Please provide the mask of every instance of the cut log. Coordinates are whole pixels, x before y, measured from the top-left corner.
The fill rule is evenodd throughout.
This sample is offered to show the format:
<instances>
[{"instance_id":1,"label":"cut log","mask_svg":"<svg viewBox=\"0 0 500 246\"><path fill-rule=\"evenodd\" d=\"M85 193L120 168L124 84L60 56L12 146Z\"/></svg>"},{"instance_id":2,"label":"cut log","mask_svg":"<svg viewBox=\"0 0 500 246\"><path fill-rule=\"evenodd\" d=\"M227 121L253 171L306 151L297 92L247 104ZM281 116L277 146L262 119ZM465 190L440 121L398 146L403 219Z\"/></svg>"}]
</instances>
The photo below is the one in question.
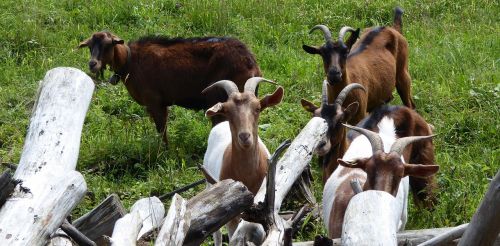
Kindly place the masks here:
<instances>
[{"instance_id":1,"label":"cut log","mask_svg":"<svg viewBox=\"0 0 500 246\"><path fill-rule=\"evenodd\" d=\"M46 76L40 84L37 98L30 122L19 164L13 178L22 181L16 187L14 192L0 210L0 245L44 245L50 236L62 223L65 218L82 198L86 191L86 185L83 178L79 173L74 171L77 161L79 149L81 132L85 115L89 105L94 87L92 80L80 70L72 68L56 68L47 72Z\"/></svg>"},{"instance_id":2,"label":"cut log","mask_svg":"<svg viewBox=\"0 0 500 246\"><path fill-rule=\"evenodd\" d=\"M142 221L142 227L138 235L137 240L144 234L151 230L159 227L165 214L164 204L156 197L150 197L148 198L144 198L139 200L132 206L131 211L138 211Z\"/></svg>"},{"instance_id":3,"label":"cut log","mask_svg":"<svg viewBox=\"0 0 500 246\"><path fill-rule=\"evenodd\" d=\"M459 245L492 245L495 240L498 236L500 232L500 171L498 171L491 183L478 209L473 216L469 226L465 232L461 240Z\"/></svg>"},{"instance_id":4,"label":"cut log","mask_svg":"<svg viewBox=\"0 0 500 246\"><path fill-rule=\"evenodd\" d=\"M85 235L91 240L97 243L101 242L102 238L100 238L104 235L111 237L114 226L117 220L121 218L126 214L126 210L121 203L120 200L116 194L112 194L92 210L86 214L74 221L73 224L77 229Z\"/></svg>"},{"instance_id":5,"label":"cut log","mask_svg":"<svg viewBox=\"0 0 500 246\"><path fill-rule=\"evenodd\" d=\"M188 231L190 225L191 215L189 211L186 211L187 201L177 194L175 194L172 200L172 202L167 215L155 243L155 246L181 246L183 243L186 235Z\"/></svg>"},{"instance_id":6,"label":"cut log","mask_svg":"<svg viewBox=\"0 0 500 246\"><path fill-rule=\"evenodd\" d=\"M370 190L354 195L350 201L345 212L342 228L342 245L359 245L368 242L378 245L387 243L387 245L396 245L397 241L396 233L398 229L402 209L395 197L388 193L383 191Z\"/></svg>"},{"instance_id":7,"label":"cut log","mask_svg":"<svg viewBox=\"0 0 500 246\"><path fill-rule=\"evenodd\" d=\"M51 237L49 243L48 242L47 246L72 246L79 245L74 243L73 242L69 236L61 229L59 227Z\"/></svg>"},{"instance_id":8,"label":"cut log","mask_svg":"<svg viewBox=\"0 0 500 246\"><path fill-rule=\"evenodd\" d=\"M86 185L83 176L79 173L75 171L56 172L48 171L43 174L45 175L31 178L22 183L22 187L18 185L12 196L4 205L0 211L0 245L44 245L49 236L59 227L68 215L84 196L86 191Z\"/></svg>"},{"instance_id":9,"label":"cut log","mask_svg":"<svg viewBox=\"0 0 500 246\"><path fill-rule=\"evenodd\" d=\"M210 235L224 225L230 220L252 205L253 197L252 193L248 191L247 187L240 182L229 180L223 180L203 191L188 201L187 210L191 212L191 224L185 240L184 245L200 245L206 237Z\"/></svg>"},{"instance_id":10,"label":"cut log","mask_svg":"<svg viewBox=\"0 0 500 246\"><path fill-rule=\"evenodd\" d=\"M137 236L142 226L142 220L140 215L138 211L134 210L117 221L114 227L111 240L111 246L126 246L135 245L137 240Z\"/></svg>"},{"instance_id":11,"label":"cut log","mask_svg":"<svg viewBox=\"0 0 500 246\"><path fill-rule=\"evenodd\" d=\"M81 133L85 116L91 99L94 88L94 84L91 78L83 72L74 68L54 68L46 73L45 77L39 87L37 100L31 117L30 122L18 168L17 169L13 178L23 180L26 178L40 173L47 169L55 169L62 172L66 170L75 170L79 151Z\"/></svg>"}]
</instances>

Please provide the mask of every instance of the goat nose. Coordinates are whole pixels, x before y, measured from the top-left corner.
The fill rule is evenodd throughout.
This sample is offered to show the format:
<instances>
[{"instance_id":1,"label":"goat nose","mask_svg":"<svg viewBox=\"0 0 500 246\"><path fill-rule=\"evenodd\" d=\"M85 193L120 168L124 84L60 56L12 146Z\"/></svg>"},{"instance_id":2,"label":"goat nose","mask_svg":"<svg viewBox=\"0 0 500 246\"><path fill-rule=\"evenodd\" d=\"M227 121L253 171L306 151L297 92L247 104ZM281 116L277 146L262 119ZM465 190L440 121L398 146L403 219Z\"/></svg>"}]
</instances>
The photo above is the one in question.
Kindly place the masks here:
<instances>
[{"instance_id":1,"label":"goat nose","mask_svg":"<svg viewBox=\"0 0 500 246\"><path fill-rule=\"evenodd\" d=\"M339 77L341 76L341 72L337 70L330 70L329 72L329 76L333 76L331 77L336 76L334 77L339 76Z\"/></svg>"},{"instance_id":2,"label":"goat nose","mask_svg":"<svg viewBox=\"0 0 500 246\"><path fill-rule=\"evenodd\" d=\"M92 60L90 61L89 62L89 67L92 68L97 65L97 61L93 60Z\"/></svg>"},{"instance_id":3,"label":"goat nose","mask_svg":"<svg viewBox=\"0 0 500 246\"><path fill-rule=\"evenodd\" d=\"M250 133L244 132L243 133L239 133L238 137L239 137L242 142L246 142L250 137Z\"/></svg>"}]
</instances>

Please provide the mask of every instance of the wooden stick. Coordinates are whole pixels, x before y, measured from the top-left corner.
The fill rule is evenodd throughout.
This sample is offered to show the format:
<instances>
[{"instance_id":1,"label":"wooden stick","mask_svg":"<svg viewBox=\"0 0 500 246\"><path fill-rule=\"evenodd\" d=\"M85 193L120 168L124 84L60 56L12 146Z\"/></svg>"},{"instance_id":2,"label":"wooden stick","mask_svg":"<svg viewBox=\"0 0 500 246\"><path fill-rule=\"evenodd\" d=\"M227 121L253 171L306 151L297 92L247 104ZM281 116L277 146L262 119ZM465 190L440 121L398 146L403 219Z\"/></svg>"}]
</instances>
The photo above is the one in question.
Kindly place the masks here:
<instances>
[{"instance_id":1,"label":"wooden stick","mask_svg":"<svg viewBox=\"0 0 500 246\"><path fill-rule=\"evenodd\" d=\"M452 229L429 240L422 243L417 246L443 245L456 239L461 237L469 224L467 223L468 224L463 224Z\"/></svg>"},{"instance_id":2,"label":"wooden stick","mask_svg":"<svg viewBox=\"0 0 500 246\"><path fill-rule=\"evenodd\" d=\"M96 246L96 243L89 239L71 224L66 220L65 220L61 226L60 228L78 244L78 245L83 246Z\"/></svg>"},{"instance_id":3,"label":"wooden stick","mask_svg":"<svg viewBox=\"0 0 500 246\"><path fill-rule=\"evenodd\" d=\"M186 210L187 206L187 201L177 194L175 194L172 200L172 202L167 215L156 240L155 246L181 246L183 243L186 235L190 226L191 218L191 213Z\"/></svg>"},{"instance_id":4,"label":"wooden stick","mask_svg":"<svg viewBox=\"0 0 500 246\"><path fill-rule=\"evenodd\" d=\"M141 236L145 234L149 231L156 228L160 227L163 218L165 214L164 204L156 197L150 197L148 198L143 198L134 203L135 204L131 207L131 211L138 211L142 222L142 226L137 236L137 240L139 240Z\"/></svg>"},{"instance_id":5,"label":"wooden stick","mask_svg":"<svg viewBox=\"0 0 500 246\"><path fill-rule=\"evenodd\" d=\"M206 182L206 179L202 179L190 184L170 192L159 196L159 200L164 201L171 198L172 197L176 194L180 194L181 193L197 186Z\"/></svg>"},{"instance_id":6,"label":"wooden stick","mask_svg":"<svg viewBox=\"0 0 500 246\"><path fill-rule=\"evenodd\" d=\"M202 165L198 164L198 167L202 172L205 177L205 179L208 183L213 185L219 181L215 176L211 174L209 170L208 170Z\"/></svg>"},{"instance_id":7,"label":"wooden stick","mask_svg":"<svg viewBox=\"0 0 500 246\"><path fill-rule=\"evenodd\" d=\"M137 236L142 226L142 220L138 211L134 210L117 221L114 227L111 240L111 245L116 246L135 245L137 240Z\"/></svg>"},{"instance_id":8,"label":"wooden stick","mask_svg":"<svg viewBox=\"0 0 500 246\"><path fill-rule=\"evenodd\" d=\"M498 171L495 177L491 182L489 187L478 209L473 216L469 226L460 241L459 245L492 245L500 232L500 171Z\"/></svg>"}]
</instances>

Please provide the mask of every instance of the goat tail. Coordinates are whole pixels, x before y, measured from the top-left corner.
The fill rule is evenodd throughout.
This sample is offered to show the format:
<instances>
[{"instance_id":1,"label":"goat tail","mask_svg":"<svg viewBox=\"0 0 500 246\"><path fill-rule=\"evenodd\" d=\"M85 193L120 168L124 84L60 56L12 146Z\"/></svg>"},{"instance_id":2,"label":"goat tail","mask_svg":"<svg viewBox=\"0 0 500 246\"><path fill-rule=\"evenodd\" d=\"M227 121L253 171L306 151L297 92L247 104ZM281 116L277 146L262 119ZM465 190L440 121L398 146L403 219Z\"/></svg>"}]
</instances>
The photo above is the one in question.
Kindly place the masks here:
<instances>
[{"instance_id":1,"label":"goat tail","mask_svg":"<svg viewBox=\"0 0 500 246\"><path fill-rule=\"evenodd\" d=\"M403 25L402 20L402 16L404 12L400 7L396 7L394 11L394 15L393 28L399 32L401 35L402 33L402 29Z\"/></svg>"}]
</instances>

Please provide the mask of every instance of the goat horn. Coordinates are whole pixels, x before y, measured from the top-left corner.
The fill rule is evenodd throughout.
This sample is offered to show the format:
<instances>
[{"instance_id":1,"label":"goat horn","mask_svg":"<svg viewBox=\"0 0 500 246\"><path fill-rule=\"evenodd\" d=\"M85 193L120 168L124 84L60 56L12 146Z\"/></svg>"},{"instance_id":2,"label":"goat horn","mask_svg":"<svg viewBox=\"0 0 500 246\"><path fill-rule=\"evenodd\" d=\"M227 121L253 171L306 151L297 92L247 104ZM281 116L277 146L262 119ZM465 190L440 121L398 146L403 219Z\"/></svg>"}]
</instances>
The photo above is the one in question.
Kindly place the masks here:
<instances>
[{"instance_id":1,"label":"goat horn","mask_svg":"<svg viewBox=\"0 0 500 246\"><path fill-rule=\"evenodd\" d=\"M255 93L257 86L260 82L266 82L271 83L277 85L275 82L261 77L251 77L253 78L249 78L245 83L244 90L244 92L250 92Z\"/></svg>"},{"instance_id":2,"label":"goat horn","mask_svg":"<svg viewBox=\"0 0 500 246\"><path fill-rule=\"evenodd\" d=\"M327 83L329 83L325 80L323 81L322 90L322 100L321 104L324 105L328 105L328 100L327 87Z\"/></svg>"},{"instance_id":3,"label":"goat horn","mask_svg":"<svg viewBox=\"0 0 500 246\"><path fill-rule=\"evenodd\" d=\"M372 152L374 153L379 150L382 150L383 152L383 143L381 138L376 132L370 131L370 130L358 127L345 124L343 124L344 126L348 128L356 131L366 136L370 143L372 147Z\"/></svg>"},{"instance_id":4,"label":"goat horn","mask_svg":"<svg viewBox=\"0 0 500 246\"><path fill-rule=\"evenodd\" d=\"M428 136L413 136L400 138L395 141L391 147L390 152L395 152L399 154L401 156L406 146L414 142L422 140L429 139L435 136L436 135L430 135Z\"/></svg>"},{"instance_id":5,"label":"goat horn","mask_svg":"<svg viewBox=\"0 0 500 246\"><path fill-rule=\"evenodd\" d=\"M238 88L234 82L229 80L220 80L205 88L202 92L203 93L205 93L215 87L220 87L224 89L229 97L232 93L239 92Z\"/></svg>"},{"instance_id":6,"label":"goat horn","mask_svg":"<svg viewBox=\"0 0 500 246\"><path fill-rule=\"evenodd\" d=\"M366 90L361 84L355 83L351 83L342 89L342 90L338 95L334 103L341 105L343 104L347 96L353 89L357 89L357 88L361 89L366 92Z\"/></svg>"},{"instance_id":7,"label":"goat horn","mask_svg":"<svg viewBox=\"0 0 500 246\"><path fill-rule=\"evenodd\" d=\"M344 43L344 39L345 33L349 31L350 32L355 32L356 30L348 26L343 26L345 27L342 27L339 33L339 35L338 42L343 45L345 45Z\"/></svg>"},{"instance_id":8,"label":"goat horn","mask_svg":"<svg viewBox=\"0 0 500 246\"><path fill-rule=\"evenodd\" d=\"M324 35L324 38L326 42L331 42L332 40L332 36L330 31L329 28L324 25L316 25L310 30L309 34L311 34L313 31L318 29L322 31Z\"/></svg>"}]
</instances>

